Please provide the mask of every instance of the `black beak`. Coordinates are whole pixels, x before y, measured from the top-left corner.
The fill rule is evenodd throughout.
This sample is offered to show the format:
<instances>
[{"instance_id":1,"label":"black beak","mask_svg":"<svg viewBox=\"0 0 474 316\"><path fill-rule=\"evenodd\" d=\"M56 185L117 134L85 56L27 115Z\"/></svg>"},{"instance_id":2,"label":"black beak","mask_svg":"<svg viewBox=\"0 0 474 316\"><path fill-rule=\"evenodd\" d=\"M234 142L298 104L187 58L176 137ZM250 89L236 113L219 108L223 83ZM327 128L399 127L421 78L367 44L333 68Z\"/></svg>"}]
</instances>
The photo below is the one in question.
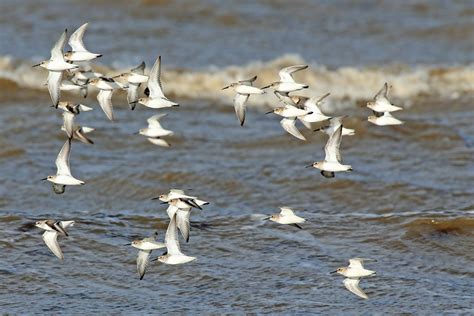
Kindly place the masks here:
<instances>
[{"instance_id":1,"label":"black beak","mask_svg":"<svg viewBox=\"0 0 474 316\"><path fill-rule=\"evenodd\" d=\"M131 104L136 104L139 102L137 101L133 101L129 103L129 104L133 105Z\"/></svg>"},{"instance_id":2,"label":"black beak","mask_svg":"<svg viewBox=\"0 0 474 316\"><path fill-rule=\"evenodd\" d=\"M337 273L337 270L335 271L330 272L330 274L333 274Z\"/></svg>"},{"instance_id":3,"label":"black beak","mask_svg":"<svg viewBox=\"0 0 474 316\"><path fill-rule=\"evenodd\" d=\"M128 244L124 244L123 246L129 246L133 243L126 243Z\"/></svg>"},{"instance_id":4,"label":"black beak","mask_svg":"<svg viewBox=\"0 0 474 316\"><path fill-rule=\"evenodd\" d=\"M37 67L41 65L41 63L37 64L36 64L31 67Z\"/></svg>"},{"instance_id":5,"label":"black beak","mask_svg":"<svg viewBox=\"0 0 474 316\"><path fill-rule=\"evenodd\" d=\"M268 86L265 86L259 89L263 90L271 87L271 85L266 85Z\"/></svg>"},{"instance_id":6,"label":"black beak","mask_svg":"<svg viewBox=\"0 0 474 316\"><path fill-rule=\"evenodd\" d=\"M231 86L227 86L223 88L220 90L225 90L229 88Z\"/></svg>"},{"instance_id":7,"label":"black beak","mask_svg":"<svg viewBox=\"0 0 474 316\"><path fill-rule=\"evenodd\" d=\"M46 178L42 178L44 179L40 179L40 181L44 181L48 179Z\"/></svg>"},{"instance_id":8,"label":"black beak","mask_svg":"<svg viewBox=\"0 0 474 316\"><path fill-rule=\"evenodd\" d=\"M269 114L274 113L273 109L272 111L266 112L265 115Z\"/></svg>"},{"instance_id":9,"label":"black beak","mask_svg":"<svg viewBox=\"0 0 474 316\"><path fill-rule=\"evenodd\" d=\"M313 164L312 164L305 166L305 168L309 168L313 167Z\"/></svg>"},{"instance_id":10,"label":"black beak","mask_svg":"<svg viewBox=\"0 0 474 316\"><path fill-rule=\"evenodd\" d=\"M268 220L272 217L270 216L268 217L266 217L261 220Z\"/></svg>"},{"instance_id":11,"label":"black beak","mask_svg":"<svg viewBox=\"0 0 474 316\"><path fill-rule=\"evenodd\" d=\"M159 200L160 197L155 197L150 200Z\"/></svg>"},{"instance_id":12,"label":"black beak","mask_svg":"<svg viewBox=\"0 0 474 316\"><path fill-rule=\"evenodd\" d=\"M161 202L161 204L168 204L168 202Z\"/></svg>"},{"instance_id":13,"label":"black beak","mask_svg":"<svg viewBox=\"0 0 474 316\"><path fill-rule=\"evenodd\" d=\"M323 128L318 128L312 131L316 132L319 131Z\"/></svg>"}]
</instances>

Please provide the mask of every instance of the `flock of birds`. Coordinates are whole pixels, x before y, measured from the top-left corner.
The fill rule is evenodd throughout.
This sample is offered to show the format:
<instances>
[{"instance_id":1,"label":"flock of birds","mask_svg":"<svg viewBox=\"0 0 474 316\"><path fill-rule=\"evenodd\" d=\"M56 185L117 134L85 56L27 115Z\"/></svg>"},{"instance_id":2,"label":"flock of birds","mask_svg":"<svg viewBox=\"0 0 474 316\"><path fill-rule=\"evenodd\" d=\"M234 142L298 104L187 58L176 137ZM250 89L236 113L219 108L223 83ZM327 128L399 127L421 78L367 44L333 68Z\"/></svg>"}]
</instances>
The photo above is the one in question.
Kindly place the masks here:
<instances>
[{"instance_id":1,"label":"flock of birds","mask_svg":"<svg viewBox=\"0 0 474 316\"><path fill-rule=\"evenodd\" d=\"M88 144L94 143L87 135L95 129L75 124L75 116L93 109L82 104L65 101L61 101L61 91L78 91L86 98L90 85L98 89L97 99L100 106L109 120L114 120L112 94L121 88L127 91L127 101L132 111L137 104L156 109L175 107L180 105L168 99L163 92L161 80L161 57L157 58L149 74L145 75L145 62L127 72L111 77L93 71L90 62L103 55L87 51L82 39L89 23L85 23L70 36L68 43L72 50L64 53L67 36L67 29L63 32L51 50L51 58L34 66L40 66L48 70L47 86L52 100L52 107L63 111L63 124L61 128L66 134L67 138L56 159L57 173L42 179L51 182L54 193L63 194L68 185L84 185L84 181L75 178L71 173L69 160L73 139ZM296 126L298 120L307 128L327 134L328 140L325 146L325 158L308 166L319 169L323 177L332 178L337 172L352 171L352 166L343 164L340 151L342 136L354 136L356 131L343 127L344 116L332 117L323 113L320 108L324 101L330 94L311 98L293 94L309 87L305 84L296 82L293 77L293 73L307 69L308 65L296 65L281 69L279 73L280 80L261 88L253 86L257 76L229 84L223 90L231 88L235 91L234 104L235 112L240 124L244 125L246 113L246 104L250 96L264 94L266 89L273 89L274 93L283 104L269 112L282 117L280 124L285 131L301 140L307 140ZM137 260L137 271L141 280L144 276L150 261L154 260L171 265L189 263L197 258L181 253L178 230L184 240L188 243L190 235L190 216L193 209L200 209L210 203L193 196L188 195L182 190L172 189L167 193L155 198L168 205L167 214L170 220L166 231L164 243L157 242L157 234L140 240L135 240L128 244L139 250ZM394 117L391 113L403 109L392 104L388 99L389 86L386 82L383 87L366 106L374 112L367 120L376 125L383 126L404 124ZM41 220L34 224L44 230L43 239L48 248L62 261L64 257L58 242L58 236L68 236L67 228L73 226L74 221ZM354 258L349 260L349 266L339 268L333 272L345 276L344 285L348 290L362 298L369 298L358 286L360 278L373 275L375 271L367 270L362 266L363 261L371 259ZM164 129L159 122L167 114L157 114L148 118L148 127L138 131L152 143L159 146L170 147L166 137L173 135L173 131ZM282 207L280 213L264 218L280 224L293 225L300 228L305 219L297 216L291 208ZM166 247L166 252L155 259L150 259L151 251ZM146 84L144 91L145 96L139 97L141 84ZM313 123L324 123L319 128L313 129Z\"/></svg>"}]
</instances>

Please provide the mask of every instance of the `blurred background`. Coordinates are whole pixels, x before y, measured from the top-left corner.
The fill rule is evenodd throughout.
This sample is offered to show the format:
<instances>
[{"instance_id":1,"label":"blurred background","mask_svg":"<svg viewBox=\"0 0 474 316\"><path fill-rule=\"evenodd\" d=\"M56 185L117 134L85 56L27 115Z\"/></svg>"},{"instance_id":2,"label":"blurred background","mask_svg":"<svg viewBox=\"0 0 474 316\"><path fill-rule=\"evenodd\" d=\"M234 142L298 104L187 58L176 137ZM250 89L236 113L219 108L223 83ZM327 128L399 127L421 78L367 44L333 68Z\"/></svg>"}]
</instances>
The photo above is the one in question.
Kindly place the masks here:
<instances>
[{"instance_id":1,"label":"blurred background","mask_svg":"<svg viewBox=\"0 0 474 316\"><path fill-rule=\"evenodd\" d=\"M4 255L0 257L0 310L9 313L49 312L58 313L152 313L167 312L190 313L399 313L473 312L474 166L474 5L472 1L159 1L1 1L0 5L0 247ZM117 122L109 122L97 103L94 89L85 100L77 94L63 93L61 100L80 102L96 109L78 116L78 123L97 129L90 135L95 145L72 143L71 173L87 183L82 187L68 187L63 195L54 194L49 184L38 180L56 172L54 161L66 137L60 130L62 114L51 108L46 83L47 71L30 66L50 57L51 47L66 27L69 34L85 22L90 23L83 40L90 51L104 54L94 62L94 68L109 77L145 62L148 70L158 55L162 56L164 93L181 107L159 111L139 106L132 113L128 108L124 91L113 96ZM232 105L233 93L220 89L231 82L258 75L256 86L263 86L278 79L278 69L295 64L309 64L309 68L294 76L311 87L300 94L311 96L332 93L322 108L328 115L348 115L345 126L356 129L356 135L343 138L342 155L355 171L329 180L304 165L323 159L326 136L305 129L306 143L283 132L276 118L262 113L281 104L272 93L250 97L245 127L239 127ZM198 257L196 262L176 267L153 263L142 282L135 274L135 250L120 246L135 238L148 237L157 229L162 240L167 226L166 207L149 200L171 188L182 188L212 203L204 210L193 212L190 243L181 243L185 254ZM405 109L396 115L406 124L395 127L378 127L366 122L370 111L362 107L386 82L392 84L391 100ZM367 257L379 260L367 266L379 275L360 281L370 300L364 301L344 289L342 278L327 274L354 257ZM69 238L60 240L66 260L62 265L43 244L41 233L30 224L43 217L78 221ZM169 113L161 125L176 132L171 148L156 147L135 133L155 113ZM298 214L308 220L303 230L262 221L263 215L277 213L284 204L293 207Z\"/></svg>"}]
</instances>

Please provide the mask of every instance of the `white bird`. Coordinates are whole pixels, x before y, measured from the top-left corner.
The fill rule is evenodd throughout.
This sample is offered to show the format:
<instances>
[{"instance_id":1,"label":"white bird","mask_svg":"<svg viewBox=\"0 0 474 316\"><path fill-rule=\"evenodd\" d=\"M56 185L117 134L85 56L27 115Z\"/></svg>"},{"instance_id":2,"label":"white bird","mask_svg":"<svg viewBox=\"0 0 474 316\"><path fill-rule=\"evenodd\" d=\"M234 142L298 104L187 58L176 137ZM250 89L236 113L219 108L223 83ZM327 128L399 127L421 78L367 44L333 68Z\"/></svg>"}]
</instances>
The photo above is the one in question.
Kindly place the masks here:
<instances>
[{"instance_id":1,"label":"white bird","mask_svg":"<svg viewBox=\"0 0 474 316\"><path fill-rule=\"evenodd\" d=\"M63 50L66 40L67 30L65 30L55 44L51 50L51 56L50 60L43 61L40 63L33 66L34 67L40 66L47 69L49 71L48 76L47 83L52 102L54 107L57 107L60 97L60 87L63 74L65 70L78 68L78 65L71 64L65 61L63 55Z\"/></svg>"},{"instance_id":2,"label":"white bird","mask_svg":"<svg viewBox=\"0 0 474 316\"><path fill-rule=\"evenodd\" d=\"M153 138L148 137L147 140L153 144L158 146L165 147L169 147L172 145L169 143L164 139L159 137Z\"/></svg>"},{"instance_id":3,"label":"white bird","mask_svg":"<svg viewBox=\"0 0 474 316\"><path fill-rule=\"evenodd\" d=\"M75 69L69 71L70 79L73 83L75 83L79 85L86 85L91 79L100 78L104 76L102 73L91 71L93 70L81 70Z\"/></svg>"},{"instance_id":4,"label":"white bird","mask_svg":"<svg viewBox=\"0 0 474 316\"><path fill-rule=\"evenodd\" d=\"M244 125L246 110L246 103L250 95L255 95L264 94L264 91L256 87L252 86L253 82L257 79L257 76L251 77L253 78L232 83L221 90L232 88L236 93L234 100L234 107L236 115L242 127Z\"/></svg>"},{"instance_id":5,"label":"white bird","mask_svg":"<svg viewBox=\"0 0 474 316\"><path fill-rule=\"evenodd\" d=\"M135 110L134 109L138 100L138 90L141 84L147 82L149 78L148 76L144 75L145 66L145 62L142 62L140 65L130 70L130 72L123 73L117 76L127 81L128 82L127 99L131 110Z\"/></svg>"},{"instance_id":6,"label":"white bird","mask_svg":"<svg viewBox=\"0 0 474 316\"><path fill-rule=\"evenodd\" d=\"M72 176L70 169L69 160L71 148L71 139L68 139L62 147L57 157L56 162L57 171L56 175L51 175L41 180L46 180L53 183L53 189L55 193L60 194L64 193L66 185L83 185L84 181L79 180Z\"/></svg>"},{"instance_id":7,"label":"white bird","mask_svg":"<svg viewBox=\"0 0 474 316\"><path fill-rule=\"evenodd\" d=\"M385 83L381 90L374 96L374 101L371 101L367 102L367 107L373 110L374 111L382 113L385 112L392 112L402 110L402 108L397 106L392 105L388 99L389 87L388 83Z\"/></svg>"},{"instance_id":8,"label":"white bird","mask_svg":"<svg viewBox=\"0 0 474 316\"><path fill-rule=\"evenodd\" d=\"M303 218L295 215L293 210L291 208L287 207L280 207L281 212L277 214L271 215L270 217L264 218L281 224L283 224L292 225L300 229L304 229L298 224L305 222L306 220Z\"/></svg>"},{"instance_id":9,"label":"white bird","mask_svg":"<svg viewBox=\"0 0 474 316\"><path fill-rule=\"evenodd\" d=\"M312 128L310 124L327 120L331 118L330 116L327 116L322 113L319 107L323 103L324 99L330 95L330 93L326 93L326 94L320 97L313 97L306 100L303 104L303 109L312 113L304 116L298 117L303 124L308 128Z\"/></svg>"},{"instance_id":10,"label":"white bird","mask_svg":"<svg viewBox=\"0 0 474 316\"><path fill-rule=\"evenodd\" d=\"M161 56L159 56L150 72L147 84L148 85L149 97L139 98L137 102L131 102L134 104L138 102L143 105L152 108L163 108L179 106L179 104L172 101L165 97L162 90L161 75Z\"/></svg>"},{"instance_id":11,"label":"white bird","mask_svg":"<svg viewBox=\"0 0 474 316\"><path fill-rule=\"evenodd\" d=\"M373 115L372 115L368 117L368 121L376 125L381 126L399 125L404 124L404 122L396 118L389 113L391 112L386 112L382 113L374 111L373 110Z\"/></svg>"},{"instance_id":12,"label":"white bird","mask_svg":"<svg viewBox=\"0 0 474 316\"><path fill-rule=\"evenodd\" d=\"M174 132L170 130L164 129L161 125L159 121L168 114L157 114L152 116L147 119L148 125L148 127L139 130L139 134L148 137L154 138L159 137L170 136L174 135Z\"/></svg>"},{"instance_id":13,"label":"white bird","mask_svg":"<svg viewBox=\"0 0 474 316\"><path fill-rule=\"evenodd\" d=\"M308 65L296 65L281 69L279 72L280 81L274 82L262 88L262 90L272 87L274 90L276 95L285 103L292 104L287 102L288 93L308 88L308 85L304 84L296 83L292 75L295 72L308 68Z\"/></svg>"},{"instance_id":14,"label":"white bird","mask_svg":"<svg viewBox=\"0 0 474 316\"><path fill-rule=\"evenodd\" d=\"M68 138L72 138L73 137L74 129L75 124L74 123L75 116L79 114L82 111L90 111L93 109L91 108L81 104L77 104L70 102L65 102L63 101L58 103L58 108L62 109L64 111L63 114L63 124L64 130L68 136Z\"/></svg>"},{"instance_id":15,"label":"white bird","mask_svg":"<svg viewBox=\"0 0 474 316\"><path fill-rule=\"evenodd\" d=\"M190 217L192 208L191 204L195 204L199 208L205 205L209 204L209 202L198 199L197 197L186 195L183 190L171 189L169 193L161 195L153 199L158 199L165 203L169 204L167 211L167 213L170 219L176 214L176 220L177 226L186 242L190 241L189 240L190 224ZM181 207L178 207L169 203L169 201L175 199L183 199L184 201L188 201L187 205L181 205Z\"/></svg>"},{"instance_id":16,"label":"white bird","mask_svg":"<svg viewBox=\"0 0 474 316\"><path fill-rule=\"evenodd\" d=\"M95 78L90 80L89 83L90 84L101 90L100 91L97 96L97 101L98 99L99 104L109 120L114 121L114 117L112 100L112 96L115 90L120 89L126 88L127 87L117 82L111 78L102 77L100 78Z\"/></svg>"},{"instance_id":17,"label":"white bird","mask_svg":"<svg viewBox=\"0 0 474 316\"><path fill-rule=\"evenodd\" d=\"M157 258L157 260L163 263L173 265L178 264L182 264L190 262L196 259L196 257L192 257L184 255L180 249L176 221L176 215L171 218L168 227L165 237L165 244L167 248L167 253Z\"/></svg>"},{"instance_id":18,"label":"white bird","mask_svg":"<svg viewBox=\"0 0 474 316\"><path fill-rule=\"evenodd\" d=\"M376 275L376 272L371 270L365 269L362 264L365 261L374 261L376 260L357 258L353 258L349 260L349 267L341 267L330 273L337 273L342 275L346 277L346 278L343 282L346 288L351 292L364 299L368 299L368 296L360 289L359 284L360 278L368 276Z\"/></svg>"},{"instance_id":19,"label":"white bird","mask_svg":"<svg viewBox=\"0 0 474 316\"><path fill-rule=\"evenodd\" d=\"M338 129L330 136L325 146L325 157L324 161L315 162L307 167L312 167L320 169L321 173L324 177L331 178L335 176L335 172L346 171L352 171L352 167L350 165L346 165L342 164L342 158L340 152L340 145L342 137L342 130L343 126L341 124Z\"/></svg>"},{"instance_id":20,"label":"white bird","mask_svg":"<svg viewBox=\"0 0 474 316\"><path fill-rule=\"evenodd\" d=\"M296 118L303 117L312 113L313 112L301 109L294 106L288 105L283 106L285 107L279 107L272 110L264 114L274 113L284 118L280 122L280 124L284 130L295 137L304 141L306 141L306 139L296 127Z\"/></svg>"},{"instance_id":21,"label":"white bird","mask_svg":"<svg viewBox=\"0 0 474 316\"><path fill-rule=\"evenodd\" d=\"M314 130L315 131L320 131L330 136L341 126L345 117L346 116L341 116L337 117L334 117L328 120L329 121L329 125L323 126L319 128ZM355 131L354 129L350 129L343 127L342 130L342 136L350 136L355 135Z\"/></svg>"},{"instance_id":22,"label":"white bird","mask_svg":"<svg viewBox=\"0 0 474 316\"><path fill-rule=\"evenodd\" d=\"M74 62L79 62L88 61L102 56L102 54L98 54L89 52L85 47L83 41L83 37L89 23L85 23L76 30L70 37L68 43L72 49L72 51L65 52L64 56L67 61Z\"/></svg>"},{"instance_id":23,"label":"white bird","mask_svg":"<svg viewBox=\"0 0 474 316\"><path fill-rule=\"evenodd\" d=\"M35 222L35 226L46 231L43 234L43 239L48 248L62 261L64 258L63 254L57 240L58 234L64 236L68 236L66 229L69 227L74 225L75 221L63 221L45 220Z\"/></svg>"},{"instance_id":24,"label":"white bird","mask_svg":"<svg viewBox=\"0 0 474 316\"><path fill-rule=\"evenodd\" d=\"M141 281L143 278L148 266L149 261L149 257L152 251L158 249L164 248L167 246L163 243L157 242L156 239L158 232L156 232L154 236L138 240L135 240L130 243L125 245L130 245L135 248L139 249L137 260L137 271Z\"/></svg>"}]
</instances>

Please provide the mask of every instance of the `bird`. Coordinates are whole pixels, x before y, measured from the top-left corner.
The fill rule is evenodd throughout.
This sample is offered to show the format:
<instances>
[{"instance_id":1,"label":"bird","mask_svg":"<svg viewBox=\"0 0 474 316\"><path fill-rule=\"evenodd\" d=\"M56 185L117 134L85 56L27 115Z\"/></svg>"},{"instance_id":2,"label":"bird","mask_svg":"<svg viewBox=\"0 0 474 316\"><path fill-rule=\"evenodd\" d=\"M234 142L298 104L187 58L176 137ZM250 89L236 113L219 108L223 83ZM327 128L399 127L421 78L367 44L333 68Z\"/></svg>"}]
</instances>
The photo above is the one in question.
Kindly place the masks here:
<instances>
[{"instance_id":1,"label":"bird","mask_svg":"<svg viewBox=\"0 0 474 316\"><path fill-rule=\"evenodd\" d=\"M46 231L42 235L44 241L47 246L53 253L55 255L62 261L64 260L63 254L57 240L58 235L65 236L69 236L66 230L69 227L74 225L75 221L64 221L46 220L36 221L35 226Z\"/></svg>"},{"instance_id":2,"label":"bird","mask_svg":"<svg viewBox=\"0 0 474 316\"><path fill-rule=\"evenodd\" d=\"M157 114L152 116L147 119L148 126L147 128L143 128L139 130L139 134L148 137L154 138L159 137L170 136L174 135L174 132L170 130L164 129L161 125L159 121L168 114Z\"/></svg>"},{"instance_id":3,"label":"bird","mask_svg":"<svg viewBox=\"0 0 474 316\"><path fill-rule=\"evenodd\" d=\"M372 101L367 102L367 107L372 110L376 112L384 113L385 112L392 112L402 110L402 108L397 106L392 105L388 99L389 87L388 83L386 82L380 91L374 96L374 100Z\"/></svg>"},{"instance_id":4,"label":"bird","mask_svg":"<svg viewBox=\"0 0 474 316\"><path fill-rule=\"evenodd\" d=\"M382 112L384 113L373 111L373 115L369 116L368 117L368 121L376 125L381 126L399 125L404 124L404 122L396 118L389 113L391 112Z\"/></svg>"},{"instance_id":5,"label":"bird","mask_svg":"<svg viewBox=\"0 0 474 316\"><path fill-rule=\"evenodd\" d=\"M56 162L57 171L56 175L51 175L41 180L46 180L53 183L53 189L55 193L60 194L64 193L66 185L83 185L85 182L77 179L71 175L69 160L71 148L71 139L68 139L62 147L57 157Z\"/></svg>"},{"instance_id":6,"label":"bird","mask_svg":"<svg viewBox=\"0 0 474 316\"><path fill-rule=\"evenodd\" d=\"M300 229L304 229L299 224L304 222L307 221L303 218L295 215L293 210L291 208L287 207L280 207L281 212L277 214L275 214L265 218L265 220L268 220L276 222L282 224L292 225Z\"/></svg>"},{"instance_id":7,"label":"bird","mask_svg":"<svg viewBox=\"0 0 474 316\"><path fill-rule=\"evenodd\" d=\"M313 167L321 170L322 175L327 178L332 178L335 176L335 172L348 171L352 171L352 167L350 165L346 165L342 164L342 158L340 152L340 145L342 137L342 130L343 126L341 124L338 129L330 136L325 146L325 157L324 161L315 162L307 167Z\"/></svg>"},{"instance_id":8,"label":"bird","mask_svg":"<svg viewBox=\"0 0 474 316\"><path fill-rule=\"evenodd\" d=\"M97 96L97 101L98 99L99 104L109 120L114 121L114 117L112 100L112 96L115 90L120 89L126 88L127 87L115 81L114 79L105 77L98 78L90 79L89 84L94 86L100 90Z\"/></svg>"},{"instance_id":9,"label":"bird","mask_svg":"<svg viewBox=\"0 0 474 316\"><path fill-rule=\"evenodd\" d=\"M320 109L319 106L323 103L324 99L328 97L331 93L327 93L320 97L315 97L309 98L303 102L303 109L312 113L298 118L307 128L311 128L311 123L314 123L324 121L332 118L323 114Z\"/></svg>"},{"instance_id":10,"label":"bird","mask_svg":"<svg viewBox=\"0 0 474 316\"><path fill-rule=\"evenodd\" d=\"M376 274L376 272L371 270L365 269L362 264L365 261L375 261L377 260L369 259L357 258L349 259L349 267L341 267L330 273L337 273L342 275L346 277L343 282L346 288L351 292L364 299L368 299L368 296L362 291L358 285L362 277L371 276Z\"/></svg>"},{"instance_id":11,"label":"bird","mask_svg":"<svg viewBox=\"0 0 474 316\"><path fill-rule=\"evenodd\" d=\"M336 117L333 117L328 120L329 124L316 129L313 131L320 131L330 136L342 125L343 121L343 119L347 116L340 116ZM354 129L350 129L343 127L342 130L342 136L351 136L355 135L355 131Z\"/></svg>"},{"instance_id":12,"label":"bird","mask_svg":"<svg viewBox=\"0 0 474 316\"><path fill-rule=\"evenodd\" d=\"M81 85L86 85L91 79L100 78L104 76L104 74L90 70L82 70L75 68L77 69L70 70L66 72L69 76L71 81L76 84Z\"/></svg>"},{"instance_id":13,"label":"bird","mask_svg":"<svg viewBox=\"0 0 474 316\"><path fill-rule=\"evenodd\" d=\"M233 88L236 93L234 100L234 107L236 115L239 121L241 126L243 126L245 121L246 107L246 103L250 95L255 95L264 94L264 91L256 87L252 86L253 82L257 79L257 75L249 79L238 81L230 84L221 90L225 90L229 88Z\"/></svg>"},{"instance_id":14,"label":"bird","mask_svg":"<svg viewBox=\"0 0 474 316\"><path fill-rule=\"evenodd\" d=\"M261 88L263 90L269 88L273 88L275 95L279 98L285 103L291 105L291 100L288 94L292 92L308 88L309 86L305 84L296 83L292 75L295 72L303 70L309 67L306 65L296 65L281 69L279 72L280 81L274 82L266 86Z\"/></svg>"},{"instance_id":15,"label":"bird","mask_svg":"<svg viewBox=\"0 0 474 316\"><path fill-rule=\"evenodd\" d=\"M174 265L187 263L196 260L196 257L187 256L182 253L180 249L177 230L176 219L176 215L174 215L169 222L165 237L165 244L167 248L167 251L156 259L162 263Z\"/></svg>"},{"instance_id":16,"label":"bird","mask_svg":"<svg viewBox=\"0 0 474 316\"><path fill-rule=\"evenodd\" d=\"M90 111L93 109L91 108L81 104L77 104L70 102L69 102L62 101L58 103L58 108L63 110L63 124L64 130L68 136L68 138L72 138L73 137L74 129L75 124L74 123L75 116L79 114L82 111Z\"/></svg>"},{"instance_id":17,"label":"bird","mask_svg":"<svg viewBox=\"0 0 474 316\"><path fill-rule=\"evenodd\" d=\"M264 113L267 114L274 113L284 118L279 122L283 129L293 136L301 140L306 141L306 139L296 127L296 119L313 113L310 111L300 109L290 105L284 105L286 106L276 108L271 111Z\"/></svg>"},{"instance_id":18,"label":"bird","mask_svg":"<svg viewBox=\"0 0 474 316\"><path fill-rule=\"evenodd\" d=\"M83 37L86 30L88 26L88 23L85 23L76 30L70 37L68 43L72 50L65 53L64 56L67 61L72 62L80 62L89 61L102 56L102 54L98 54L89 52L85 47L83 41Z\"/></svg>"},{"instance_id":19,"label":"bird","mask_svg":"<svg viewBox=\"0 0 474 316\"><path fill-rule=\"evenodd\" d=\"M140 98L136 102L132 102L132 104L140 103L145 106L152 108L160 108L175 107L179 106L179 104L170 100L164 96L162 89L161 76L161 56L159 56L149 74L149 77L147 83L147 87L149 92L149 96Z\"/></svg>"},{"instance_id":20,"label":"bird","mask_svg":"<svg viewBox=\"0 0 474 316\"><path fill-rule=\"evenodd\" d=\"M142 239L134 240L130 243L126 244L126 246L130 245L135 248L139 250L137 258L137 272L141 281L144 276L148 266L149 261L149 257L152 251L158 249L164 248L167 246L163 243L157 242L156 239L159 232L155 232L154 236Z\"/></svg>"},{"instance_id":21,"label":"bird","mask_svg":"<svg viewBox=\"0 0 474 316\"><path fill-rule=\"evenodd\" d=\"M186 242L190 241L189 240L190 224L190 217L193 206L188 204L185 208L184 206L178 207L169 203L167 213L170 219L176 214L176 220L177 226ZM167 203L171 200L176 199L190 200L198 206L201 207L205 205L209 204L209 202L197 199L197 197L186 195L183 190L171 189L169 193L161 195L158 197L152 199L160 199L163 203Z\"/></svg>"},{"instance_id":22,"label":"bird","mask_svg":"<svg viewBox=\"0 0 474 316\"><path fill-rule=\"evenodd\" d=\"M140 65L130 70L129 72L120 74L121 75L115 76L125 80L128 82L127 99L130 109L134 110L135 107L139 98L138 95L138 90L141 84L147 82L149 78L149 76L144 75L145 66L145 62L142 62Z\"/></svg>"},{"instance_id":23,"label":"bird","mask_svg":"<svg viewBox=\"0 0 474 316\"><path fill-rule=\"evenodd\" d=\"M67 32L67 28L54 45L51 50L51 56L50 60L46 60L39 63L33 66L34 67L41 66L49 71L47 80L47 84L48 88L51 98L53 106L57 107L60 97L61 92L60 87L62 79L63 73L65 70L78 68L80 66L70 63L66 62L63 55L63 50L66 40Z\"/></svg>"}]
</instances>

